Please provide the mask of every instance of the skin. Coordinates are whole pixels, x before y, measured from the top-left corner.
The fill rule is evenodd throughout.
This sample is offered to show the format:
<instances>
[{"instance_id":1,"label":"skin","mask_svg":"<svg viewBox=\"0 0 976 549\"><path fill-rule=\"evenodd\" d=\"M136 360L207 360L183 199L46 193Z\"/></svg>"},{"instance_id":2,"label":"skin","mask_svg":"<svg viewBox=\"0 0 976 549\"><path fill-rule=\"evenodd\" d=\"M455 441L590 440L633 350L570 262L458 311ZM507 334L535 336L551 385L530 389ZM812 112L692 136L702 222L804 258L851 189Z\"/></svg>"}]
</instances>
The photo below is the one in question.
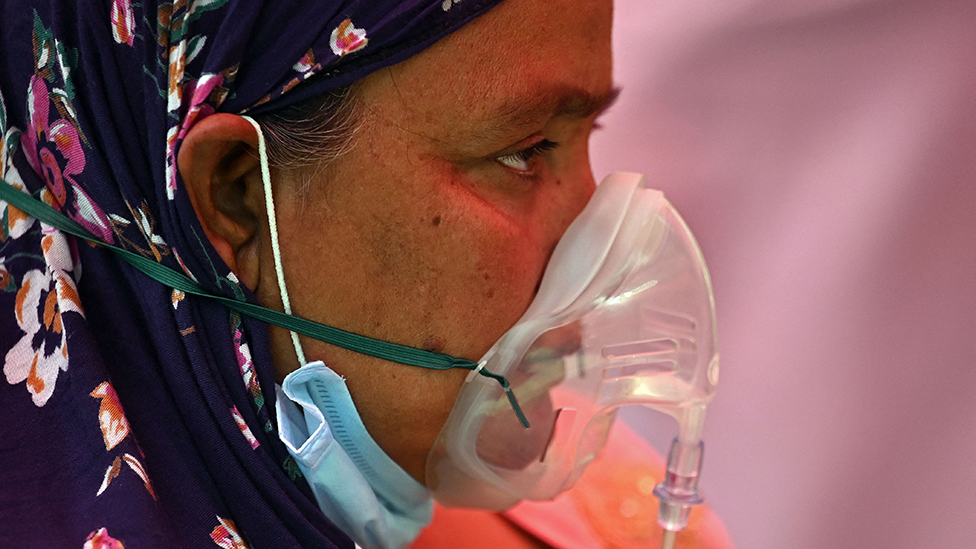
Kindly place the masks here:
<instances>
[{"instance_id":1,"label":"skin","mask_svg":"<svg viewBox=\"0 0 976 549\"><path fill-rule=\"evenodd\" d=\"M588 157L588 138L599 110L612 99L610 43L611 3L605 0L508 0L411 59L363 79L356 89L362 121L352 151L331 164L304 171L272 171L285 277L295 315L371 337L476 360L519 318L531 301L553 247L595 190ZM224 261L266 306L282 310L270 244L253 128L238 116L216 113L197 123L188 134L178 155L178 168L207 235ZM322 360L345 378L359 413L375 441L412 476L423 483L425 459L448 415L467 371L435 371L386 362L302 337L307 360ZM271 327L272 355L279 381L299 365L287 331ZM544 138L560 144L524 162L508 157ZM306 177L311 183L306 193L299 190Z\"/></svg>"}]
</instances>

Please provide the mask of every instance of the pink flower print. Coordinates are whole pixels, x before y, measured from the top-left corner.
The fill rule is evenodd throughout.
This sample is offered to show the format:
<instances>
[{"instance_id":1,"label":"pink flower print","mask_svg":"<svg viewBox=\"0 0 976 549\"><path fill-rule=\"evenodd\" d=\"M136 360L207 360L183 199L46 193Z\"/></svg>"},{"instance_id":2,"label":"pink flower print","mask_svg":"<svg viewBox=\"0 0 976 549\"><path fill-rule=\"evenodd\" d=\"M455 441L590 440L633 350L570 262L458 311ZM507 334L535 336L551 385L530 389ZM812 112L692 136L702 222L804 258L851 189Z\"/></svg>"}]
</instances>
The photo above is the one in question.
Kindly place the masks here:
<instances>
[{"instance_id":1,"label":"pink flower print","mask_svg":"<svg viewBox=\"0 0 976 549\"><path fill-rule=\"evenodd\" d=\"M123 544L118 540L110 536L104 527L96 531L91 533L86 540L83 549L124 549Z\"/></svg>"},{"instance_id":2,"label":"pink flower print","mask_svg":"<svg viewBox=\"0 0 976 549\"><path fill-rule=\"evenodd\" d=\"M356 28L352 23L350 19L346 19L332 32L330 40L330 46L335 55L341 57L359 50L365 47L368 41L365 29Z\"/></svg>"},{"instance_id":3,"label":"pink flower print","mask_svg":"<svg viewBox=\"0 0 976 549\"><path fill-rule=\"evenodd\" d=\"M183 84L182 81L185 68L185 42L171 49L170 86L168 110L172 112L185 112L181 123L177 126L170 127L167 133L166 182L167 199L174 200L176 185L176 146L194 124L198 121L214 113L227 96L226 90L222 87L225 81L224 74L204 74L198 80ZM185 98L190 99L187 105L182 104Z\"/></svg>"},{"instance_id":4,"label":"pink flower print","mask_svg":"<svg viewBox=\"0 0 976 549\"><path fill-rule=\"evenodd\" d=\"M99 422L106 450L110 450L122 441L129 433L129 426L116 393L111 384L107 382L103 382L92 391L90 395L101 400L98 415Z\"/></svg>"},{"instance_id":5,"label":"pink flower print","mask_svg":"<svg viewBox=\"0 0 976 549\"><path fill-rule=\"evenodd\" d=\"M184 99L189 98L189 103L183 106L183 110L186 114L183 118L180 131L178 135L178 140L182 140L186 133L196 122L214 113L226 97L226 94L222 93L224 80L223 75L219 74L205 73L198 80L186 83L184 87ZM211 98L215 99L211 105Z\"/></svg>"},{"instance_id":6,"label":"pink flower print","mask_svg":"<svg viewBox=\"0 0 976 549\"><path fill-rule=\"evenodd\" d=\"M222 518L217 516L219 524L213 530L210 535L216 545L224 549L249 549L241 536L238 532L236 526L232 520Z\"/></svg>"},{"instance_id":7,"label":"pink flower print","mask_svg":"<svg viewBox=\"0 0 976 549\"><path fill-rule=\"evenodd\" d=\"M176 248L172 246L171 250L175 258L176 258L184 273L195 282L199 282L187 266L180 256ZM174 302L174 309L176 305Z\"/></svg>"},{"instance_id":8,"label":"pink flower print","mask_svg":"<svg viewBox=\"0 0 976 549\"><path fill-rule=\"evenodd\" d=\"M34 75L31 80L28 96L30 123L27 131L22 134L21 139L26 157L35 172L45 180L47 188L47 201L97 236L110 243L114 243L114 237L107 217L73 179L84 170L86 160L77 129L68 120L60 118L49 124L50 100L48 89L44 80Z\"/></svg>"},{"instance_id":9,"label":"pink flower print","mask_svg":"<svg viewBox=\"0 0 976 549\"><path fill-rule=\"evenodd\" d=\"M52 228L45 227L42 242L47 267L46 271L32 270L24 275L15 300L15 318L24 335L7 353L4 364L4 373L8 383L13 385L24 382L36 406L41 407L45 405L53 393L56 381L60 371L66 371L68 364L67 334L63 327L63 314L71 311L84 315L74 280L65 272L73 267L74 257L63 235Z\"/></svg>"},{"instance_id":10,"label":"pink flower print","mask_svg":"<svg viewBox=\"0 0 976 549\"><path fill-rule=\"evenodd\" d=\"M177 181L176 177L177 173L176 158L177 135L179 130L179 126L172 126L167 131L167 136L166 140L167 146L167 153L165 169L166 177L166 191L168 200L173 200L175 196L175 192L177 185Z\"/></svg>"},{"instance_id":11,"label":"pink flower print","mask_svg":"<svg viewBox=\"0 0 976 549\"><path fill-rule=\"evenodd\" d=\"M292 89L318 72L321 68L321 64L315 61L315 55L313 50L309 49L303 57L291 67L300 75L293 78L280 89L275 95L280 95L285 93ZM260 100L259 104L268 100L272 97L269 95Z\"/></svg>"},{"instance_id":12,"label":"pink flower print","mask_svg":"<svg viewBox=\"0 0 976 549\"><path fill-rule=\"evenodd\" d=\"M254 370L252 359L248 344L244 339L243 332L239 326L235 331L233 339L235 345L236 357L245 385L255 394L260 392L260 390Z\"/></svg>"},{"instance_id":13,"label":"pink flower print","mask_svg":"<svg viewBox=\"0 0 976 549\"><path fill-rule=\"evenodd\" d=\"M247 425L235 404L230 410L234 419L242 433L253 449L256 449L261 444L257 441L249 427Z\"/></svg>"},{"instance_id":14,"label":"pink flower print","mask_svg":"<svg viewBox=\"0 0 976 549\"><path fill-rule=\"evenodd\" d=\"M114 0L111 10L111 22L113 37L117 43L132 46L133 44L135 28L135 20L131 0Z\"/></svg>"},{"instance_id":15,"label":"pink flower print","mask_svg":"<svg viewBox=\"0 0 976 549\"><path fill-rule=\"evenodd\" d=\"M310 48L300 60L292 66L293 70L299 73L305 73L311 70L316 65L314 51Z\"/></svg>"}]
</instances>

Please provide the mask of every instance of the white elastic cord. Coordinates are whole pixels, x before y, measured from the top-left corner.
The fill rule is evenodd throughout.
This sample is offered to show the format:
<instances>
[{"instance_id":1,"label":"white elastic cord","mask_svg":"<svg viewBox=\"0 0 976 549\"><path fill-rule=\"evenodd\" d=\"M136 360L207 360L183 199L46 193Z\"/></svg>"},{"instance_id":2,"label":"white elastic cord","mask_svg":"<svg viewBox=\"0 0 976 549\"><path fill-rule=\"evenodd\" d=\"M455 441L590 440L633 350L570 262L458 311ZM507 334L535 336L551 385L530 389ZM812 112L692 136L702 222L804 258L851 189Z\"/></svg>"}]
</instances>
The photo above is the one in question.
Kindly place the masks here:
<instances>
[{"instance_id":1,"label":"white elastic cord","mask_svg":"<svg viewBox=\"0 0 976 549\"><path fill-rule=\"evenodd\" d=\"M483 360L478 363L478 367L471 371L468 377L464 378L464 382L466 383L478 377L481 372L488 364L488 360Z\"/></svg>"},{"instance_id":2,"label":"white elastic cord","mask_svg":"<svg viewBox=\"0 0 976 549\"><path fill-rule=\"evenodd\" d=\"M266 205L273 254L277 279L285 314L292 315L290 302L284 278L279 244L275 210L272 191L270 173L267 157L266 147L263 133L258 123L248 116L241 116L256 129L258 141L258 151ZM297 333L290 331L291 336L297 356L301 366L306 365L306 359Z\"/></svg>"}]
</instances>

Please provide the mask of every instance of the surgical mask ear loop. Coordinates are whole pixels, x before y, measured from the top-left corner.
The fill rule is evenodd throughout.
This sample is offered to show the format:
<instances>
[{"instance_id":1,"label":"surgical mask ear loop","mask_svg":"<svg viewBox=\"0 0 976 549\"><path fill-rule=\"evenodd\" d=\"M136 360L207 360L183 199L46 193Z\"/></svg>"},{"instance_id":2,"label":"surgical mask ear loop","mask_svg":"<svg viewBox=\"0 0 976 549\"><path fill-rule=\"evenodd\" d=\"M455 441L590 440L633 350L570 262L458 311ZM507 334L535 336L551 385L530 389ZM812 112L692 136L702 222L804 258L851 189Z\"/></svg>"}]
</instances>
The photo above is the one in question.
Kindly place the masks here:
<instances>
[{"instance_id":1,"label":"surgical mask ear loop","mask_svg":"<svg viewBox=\"0 0 976 549\"><path fill-rule=\"evenodd\" d=\"M259 124L248 116L240 116L253 126L257 134L258 146L258 152L271 240L276 275L285 314L292 316L292 311L283 273L272 188L265 141L262 130ZM291 338L301 367L307 363L297 332L290 331Z\"/></svg>"}]
</instances>

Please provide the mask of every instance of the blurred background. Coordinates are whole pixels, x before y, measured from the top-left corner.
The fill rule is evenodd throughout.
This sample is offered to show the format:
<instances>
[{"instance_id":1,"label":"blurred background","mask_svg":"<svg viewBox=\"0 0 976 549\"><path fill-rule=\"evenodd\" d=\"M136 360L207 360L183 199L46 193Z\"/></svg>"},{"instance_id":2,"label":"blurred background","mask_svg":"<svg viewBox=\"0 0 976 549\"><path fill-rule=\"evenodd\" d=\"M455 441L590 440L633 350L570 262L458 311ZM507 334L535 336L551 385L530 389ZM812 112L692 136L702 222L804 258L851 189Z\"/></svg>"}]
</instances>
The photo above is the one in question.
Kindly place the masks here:
<instances>
[{"instance_id":1,"label":"blurred background","mask_svg":"<svg viewBox=\"0 0 976 549\"><path fill-rule=\"evenodd\" d=\"M697 235L712 273L718 311L722 374L706 423L702 487L739 548L976 548L976 264L976 3L971 0L616 0L615 75L624 92L592 141L596 177L615 170L643 171L671 199ZM627 419L656 445L667 444L676 429L652 413L631 413Z\"/></svg>"}]
</instances>

